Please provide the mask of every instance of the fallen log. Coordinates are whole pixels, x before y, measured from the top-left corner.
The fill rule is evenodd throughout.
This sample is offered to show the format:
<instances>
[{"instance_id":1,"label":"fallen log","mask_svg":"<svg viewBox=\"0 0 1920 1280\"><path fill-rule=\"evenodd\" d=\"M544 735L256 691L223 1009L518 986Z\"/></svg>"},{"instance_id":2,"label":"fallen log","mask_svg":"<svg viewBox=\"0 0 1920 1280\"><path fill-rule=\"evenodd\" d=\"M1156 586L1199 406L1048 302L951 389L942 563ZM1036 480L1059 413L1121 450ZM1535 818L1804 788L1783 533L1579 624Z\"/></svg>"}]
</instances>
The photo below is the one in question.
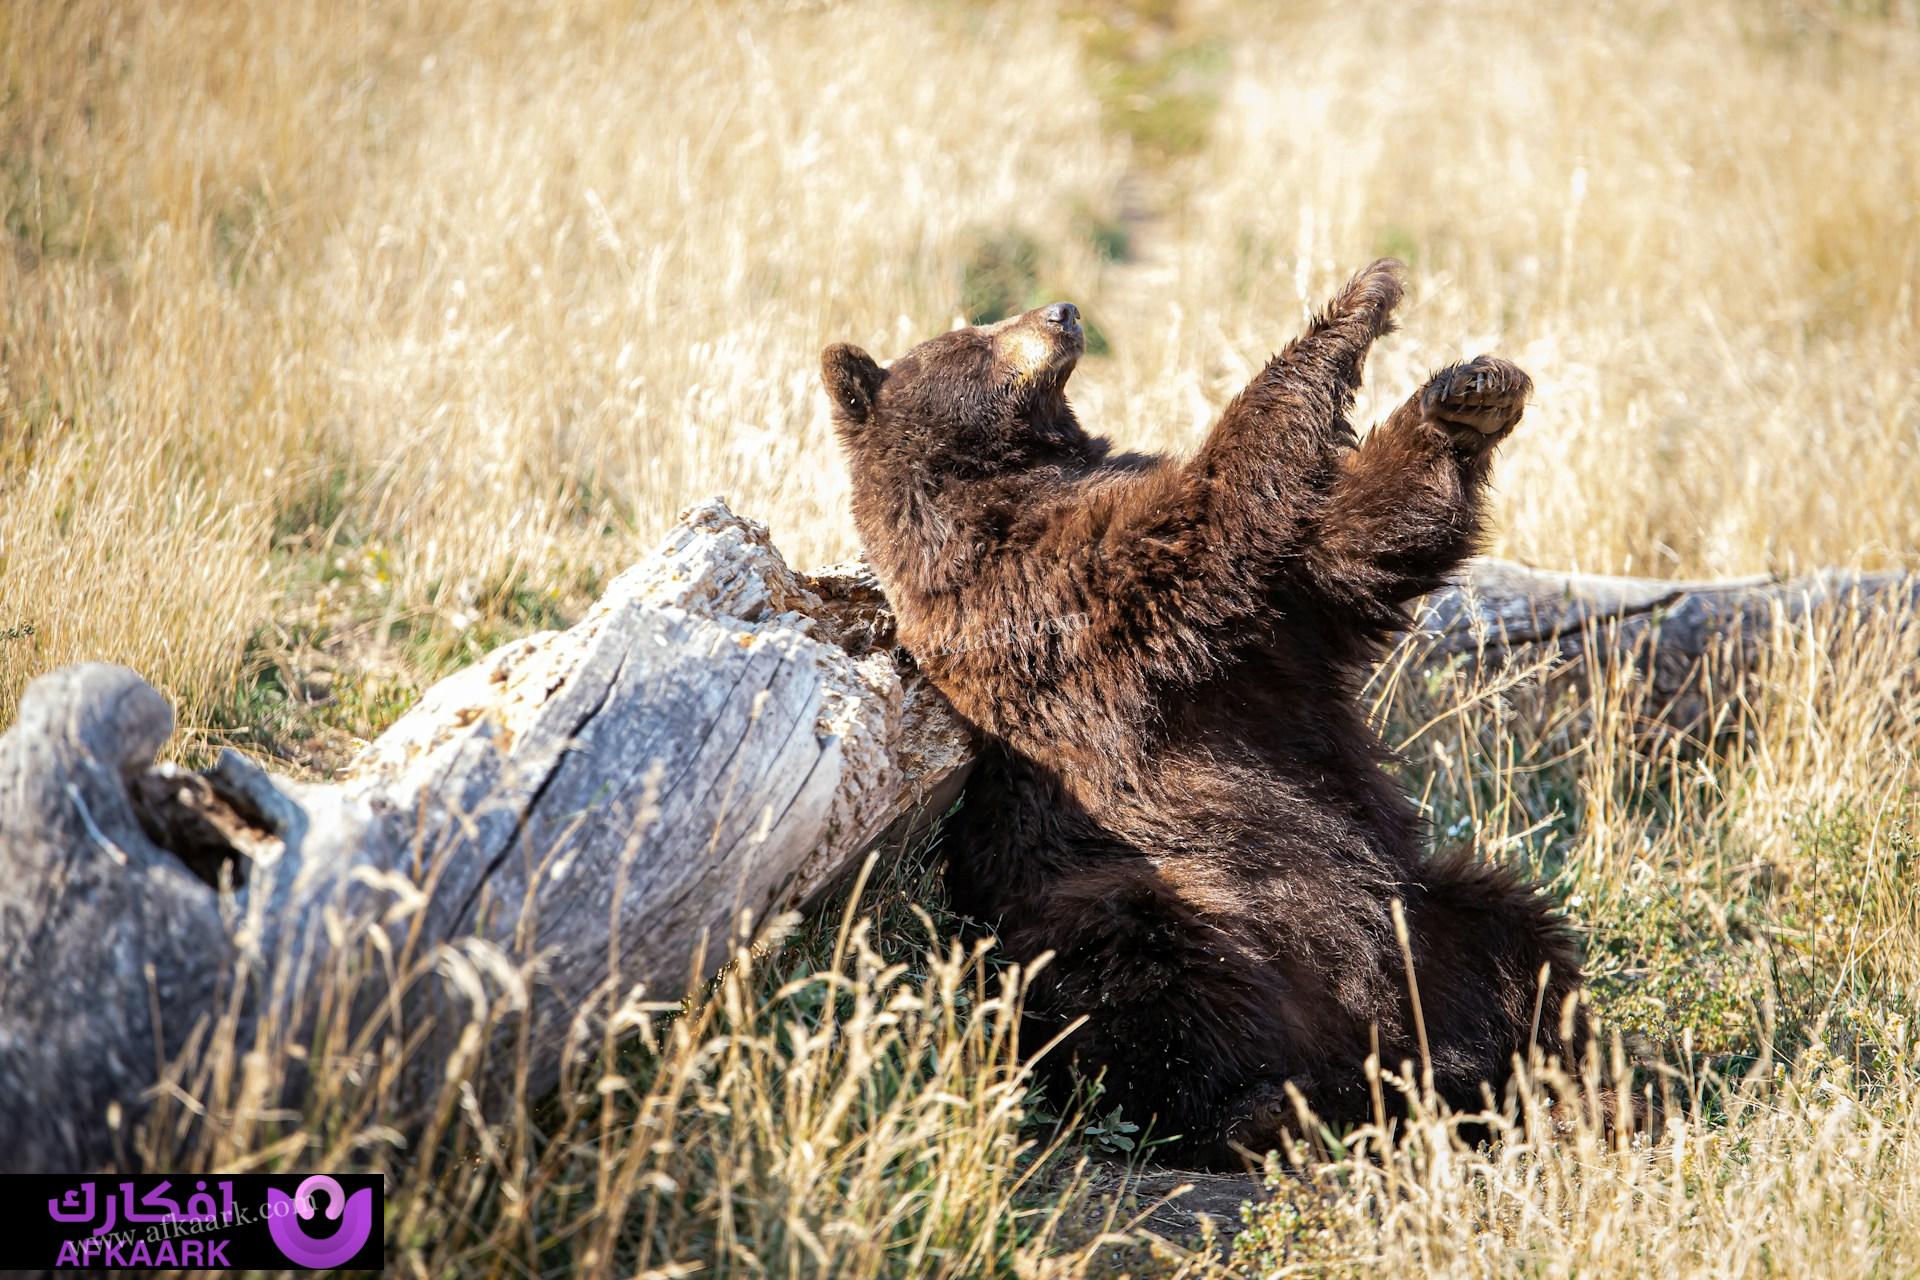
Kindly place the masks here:
<instances>
[{"instance_id":1,"label":"fallen log","mask_svg":"<svg viewBox=\"0 0 1920 1280\"><path fill-rule=\"evenodd\" d=\"M454 1060L501 1053L500 1086L522 1100L548 1091L642 991L670 1000L723 963L745 931L830 886L887 830L940 813L956 795L971 757L965 728L893 647L891 620L877 585L862 569L794 573L757 526L712 501L692 509L658 552L621 576L576 627L515 641L433 688L334 784L276 778L232 751L202 774L154 762L174 727L166 700L130 670L97 664L64 668L34 682L0 745L0 1170L60 1170L127 1162L130 1121L156 1102L188 1101L183 1117L238 1104L190 1094L235 1089L225 1067L195 1067L218 1054L285 1065L256 1107L291 1105L318 1072L372 1079L392 1124L432 1107ZM1920 597L1920 579L1898 574L1684 585L1557 574L1482 561L1461 584L1428 600L1418 643L1437 657L1482 660L1523 647L1560 645L1578 667L1604 626L1615 649L1663 637L1650 684L1680 689L1657 664L1700 664L1726 633L1840 598L1889 607Z\"/></svg>"},{"instance_id":2,"label":"fallen log","mask_svg":"<svg viewBox=\"0 0 1920 1280\"><path fill-rule=\"evenodd\" d=\"M946 704L890 652L890 623L878 588L858 571L807 576L791 572L759 527L710 502L691 511L658 553L620 577L578 626L516 641L436 686L367 750L343 782L319 786L273 777L231 751L203 776L154 764L173 727L168 704L132 671L98 664L64 668L33 683L0 747L0 1169L81 1168L113 1156L109 1109L131 1113L168 1064L209 1038L208 1027L244 1047L302 1046L308 1071L364 1069L368 1058L406 1057L384 1087L399 1110L429 1101L479 1002L524 1007L529 1092L552 1087L577 1016L615 979L671 999L726 958L743 916L760 922L827 885L903 812L949 803L969 756ZM395 1006L370 982L347 1002L320 990L371 940L391 971L448 970ZM224 896L204 875L239 881Z\"/></svg>"},{"instance_id":3,"label":"fallen log","mask_svg":"<svg viewBox=\"0 0 1920 1280\"><path fill-rule=\"evenodd\" d=\"M1854 635L1865 618L1906 619L1920 612L1920 573L1826 569L1791 578L1757 576L1696 582L1551 571L1490 558L1473 561L1456 584L1426 597L1415 610L1415 627L1394 657L1424 664L1451 659L1469 667L1531 663L1546 673L1540 705L1565 692L1586 695L1595 680L1614 679L1624 694L1625 707L1645 737L1703 747L1738 730L1714 715L1739 704L1738 684L1757 667L1780 632L1816 617L1829 618L1834 636Z\"/></svg>"}]
</instances>

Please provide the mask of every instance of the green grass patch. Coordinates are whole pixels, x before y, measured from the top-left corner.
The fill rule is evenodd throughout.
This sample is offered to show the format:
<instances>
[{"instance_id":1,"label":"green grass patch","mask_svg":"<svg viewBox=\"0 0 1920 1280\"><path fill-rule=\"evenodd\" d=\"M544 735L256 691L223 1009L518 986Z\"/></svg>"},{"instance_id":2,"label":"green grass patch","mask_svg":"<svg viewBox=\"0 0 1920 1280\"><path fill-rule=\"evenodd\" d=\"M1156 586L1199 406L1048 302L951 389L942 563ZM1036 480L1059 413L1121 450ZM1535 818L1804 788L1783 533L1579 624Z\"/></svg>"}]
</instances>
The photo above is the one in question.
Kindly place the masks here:
<instances>
[{"instance_id":1,"label":"green grass patch","mask_svg":"<svg viewBox=\"0 0 1920 1280\"><path fill-rule=\"evenodd\" d=\"M1123 0L1119 3L1081 9L1082 41L1090 82L1101 103L1105 127L1129 139L1139 159L1157 166L1198 154L1210 137L1230 59L1227 40L1201 27L1178 0Z\"/></svg>"},{"instance_id":2,"label":"green grass patch","mask_svg":"<svg viewBox=\"0 0 1920 1280\"><path fill-rule=\"evenodd\" d=\"M37 164L19 150L0 151L0 223L13 249L29 269L46 260L88 257L110 262L115 256L114 238L96 217L92 201L69 178L51 166Z\"/></svg>"}]
</instances>

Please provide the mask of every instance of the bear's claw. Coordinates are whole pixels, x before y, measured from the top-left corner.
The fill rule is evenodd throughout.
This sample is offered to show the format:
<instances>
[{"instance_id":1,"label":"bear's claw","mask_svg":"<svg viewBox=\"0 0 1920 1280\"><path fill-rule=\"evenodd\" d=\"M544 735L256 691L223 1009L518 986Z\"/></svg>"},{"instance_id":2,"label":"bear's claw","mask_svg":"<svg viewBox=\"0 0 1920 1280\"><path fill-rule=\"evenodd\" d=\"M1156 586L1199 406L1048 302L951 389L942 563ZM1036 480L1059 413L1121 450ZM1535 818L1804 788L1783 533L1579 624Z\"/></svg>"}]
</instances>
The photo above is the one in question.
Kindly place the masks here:
<instances>
[{"instance_id":1,"label":"bear's claw","mask_svg":"<svg viewBox=\"0 0 1920 1280\"><path fill-rule=\"evenodd\" d=\"M1531 378L1514 364L1498 357L1483 355L1466 362L1450 366L1432 377L1422 391L1421 406L1425 416L1457 435L1467 431L1487 438L1504 435L1518 423L1532 388Z\"/></svg>"}]
</instances>

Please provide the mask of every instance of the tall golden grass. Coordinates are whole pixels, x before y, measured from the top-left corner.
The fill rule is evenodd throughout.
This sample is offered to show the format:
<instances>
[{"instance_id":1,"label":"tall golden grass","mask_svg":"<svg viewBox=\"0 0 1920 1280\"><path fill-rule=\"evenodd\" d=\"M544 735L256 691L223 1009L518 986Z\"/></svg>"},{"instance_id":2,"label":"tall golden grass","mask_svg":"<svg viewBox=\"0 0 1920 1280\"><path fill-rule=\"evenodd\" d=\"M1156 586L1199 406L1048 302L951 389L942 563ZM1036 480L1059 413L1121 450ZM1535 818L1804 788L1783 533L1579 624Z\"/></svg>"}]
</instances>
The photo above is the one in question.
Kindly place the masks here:
<instances>
[{"instance_id":1,"label":"tall golden grass","mask_svg":"<svg viewBox=\"0 0 1920 1280\"><path fill-rule=\"evenodd\" d=\"M154 678L202 724L318 566L371 556L392 617L486 619L520 591L571 599L633 555L689 499L725 490L804 564L854 548L815 371L820 346L847 337L888 356L952 322L979 238L1014 228L1039 244L1046 283L1081 300L1114 345L1075 381L1087 420L1130 443L1181 447L1338 277L1383 250L1412 260L1414 297L1373 375L1383 402L1442 359L1494 347L1524 362L1540 387L1529 423L1502 459L1499 544L1524 558L1597 570L1690 573L1910 559L1920 540L1920 383L1920 139L1902 123L1920 38L1907 11L1856 17L1843 7L1448 4L1413 17L1379 4L1206 11L1226 58L1209 144L1174 170L1159 218L1134 229L1139 262L1109 266L1076 227L1128 206L1130 148L1106 131L1073 23L1040 7L859 6L795 13L666 4L127 5L87 2L0 10L4 338L0 625L35 631L0 648L0 713L34 671L83 656L123 659Z\"/></svg>"},{"instance_id":2,"label":"tall golden grass","mask_svg":"<svg viewBox=\"0 0 1920 1280\"><path fill-rule=\"evenodd\" d=\"M190 747L251 716L262 669L305 647L342 646L406 690L470 638L574 608L693 498L722 490L804 564L855 549L815 367L821 345L851 338L886 358L954 321L986 245L1028 243L1033 284L1079 300L1112 347L1075 376L1083 419L1130 444L1181 448L1345 273L1383 251L1411 261L1412 299L1372 367L1374 413L1446 359L1496 349L1530 369L1539 391L1498 469L1498 548L1565 567L1675 575L1920 561L1920 139L1910 122L1920 31L1912 4L1317 4L1208 3L1127 19L1204 51L1183 73L1219 102L1187 147L1161 151L1122 129L1089 25L1123 18L1030 5L708 6L676 3L126 4L0 5L0 722L33 674L79 658L128 662L177 701ZM442 1122L424 1145L392 1129L364 1085L330 1079L306 1115L275 1115L261 1101L282 1065L228 1044L225 1074L185 1079L136 1143L208 1166L365 1164L394 1171L394 1265L406 1273L1082 1275L1109 1269L1433 1275L1896 1275L1920 1271L1914 1012L1920 716L1897 679L1914 664L1914 631L1834 622L1778 639L1773 670L1736 708L1742 741L1703 759L1644 743L1609 686L1552 726L1513 711L1528 685L1382 676L1382 715L1411 726L1409 778L1438 823L1543 871L1589 928L1601 1007L1676 1063L1665 1131L1624 1150L1592 1130L1550 1139L1522 1114L1490 1149L1448 1141L1444 1116L1308 1155L1231 1255L1116 1251L1101 1233L1127 1224L1034 1116L1005 1048L1018 988L912 929L749 958L676 1018L646 1008L553 1099L490 1115L468 1067L449 1072ZM392 708L370 697L350 727L369 732Z\"/></svg>"}]
</instances>

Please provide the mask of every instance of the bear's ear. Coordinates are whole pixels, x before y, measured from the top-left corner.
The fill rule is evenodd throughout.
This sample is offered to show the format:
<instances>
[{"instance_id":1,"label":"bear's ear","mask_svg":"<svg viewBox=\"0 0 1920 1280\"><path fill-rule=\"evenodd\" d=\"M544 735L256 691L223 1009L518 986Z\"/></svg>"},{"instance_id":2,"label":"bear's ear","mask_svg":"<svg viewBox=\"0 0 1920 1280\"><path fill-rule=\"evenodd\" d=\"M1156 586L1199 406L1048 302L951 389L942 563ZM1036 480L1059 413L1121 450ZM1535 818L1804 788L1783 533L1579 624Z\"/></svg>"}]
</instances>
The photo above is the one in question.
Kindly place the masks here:
<instances>
[{"instance_id":1,"label":"bear's ear","mask_svg":"<svg viewBox=\"0 0 1920 1280\"><path fill-rule=\"evenodd\" d=\"M864 350L850 344L840 343L827 347L822 356L823 380L836 418L848 425L862 425L868 420L886 373Z\"/></svg>"}]
</instances>

